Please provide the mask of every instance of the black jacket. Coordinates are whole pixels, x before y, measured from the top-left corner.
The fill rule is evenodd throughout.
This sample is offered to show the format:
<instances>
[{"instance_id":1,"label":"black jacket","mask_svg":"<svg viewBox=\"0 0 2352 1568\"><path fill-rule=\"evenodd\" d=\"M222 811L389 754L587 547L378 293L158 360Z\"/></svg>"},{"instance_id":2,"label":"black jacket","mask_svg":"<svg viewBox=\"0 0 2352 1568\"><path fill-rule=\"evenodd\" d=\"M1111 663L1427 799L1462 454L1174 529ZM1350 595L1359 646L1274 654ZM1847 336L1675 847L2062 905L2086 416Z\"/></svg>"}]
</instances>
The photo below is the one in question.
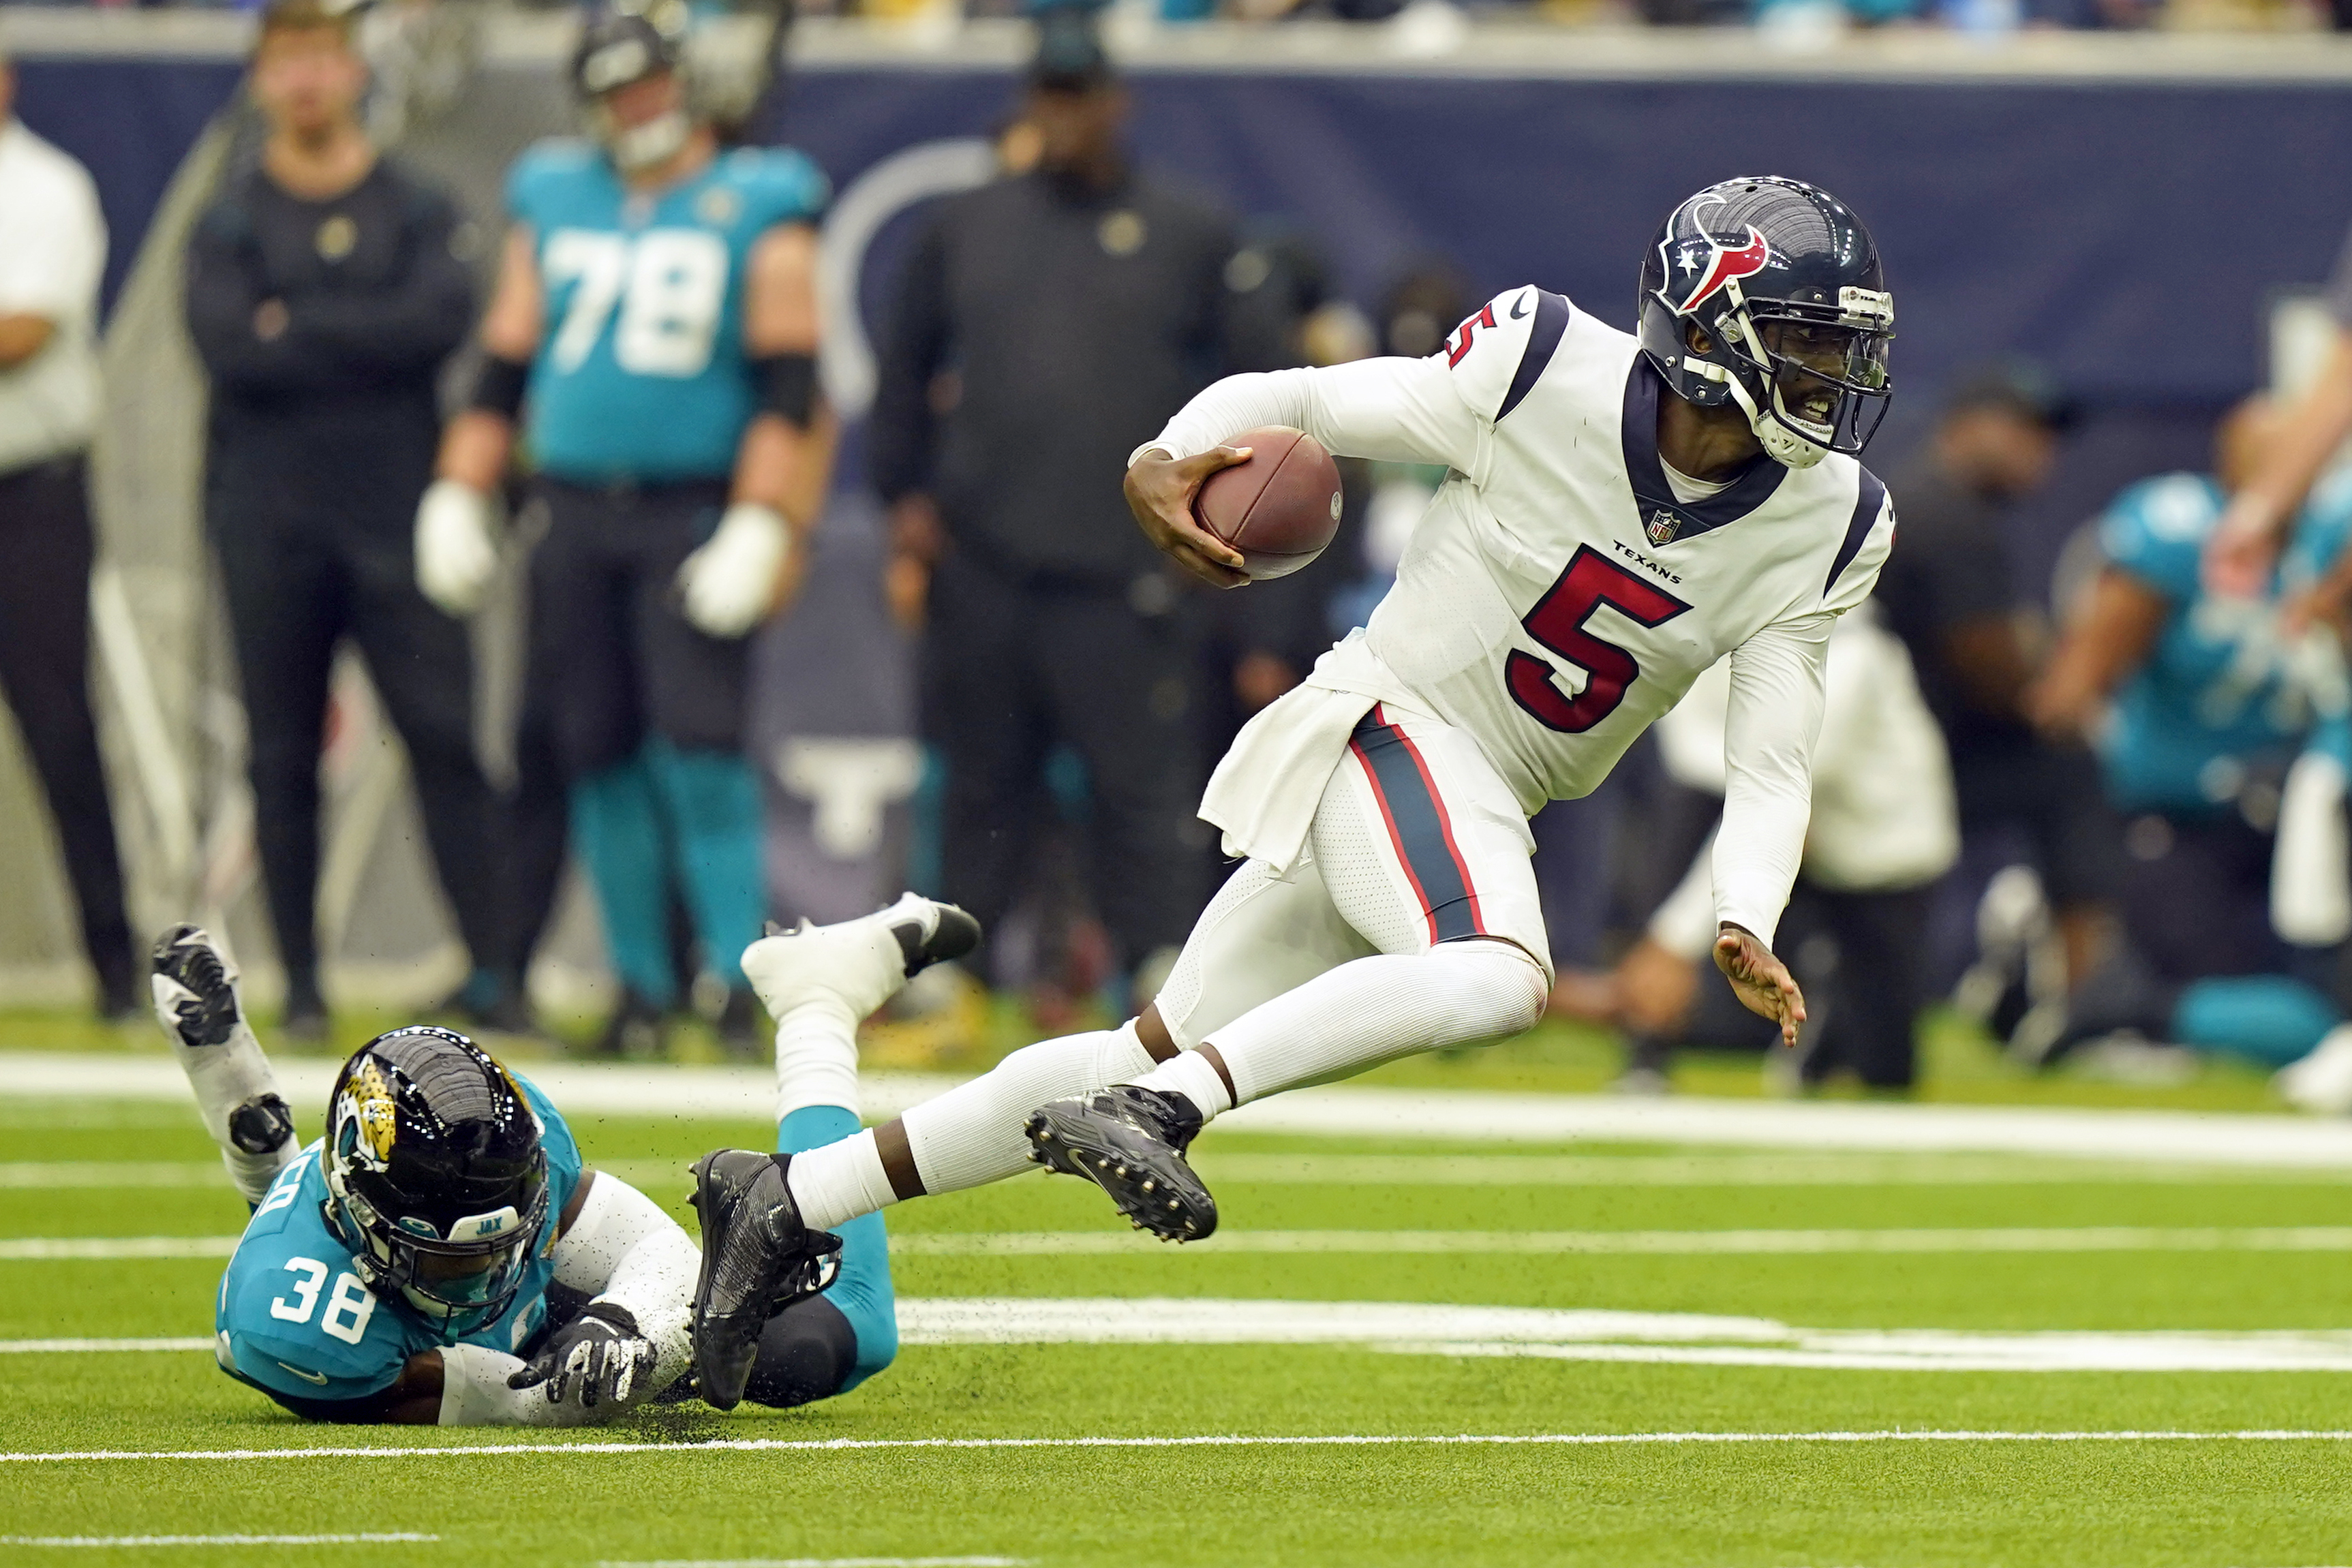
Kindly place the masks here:
<instances>
[{"instance_id":1,"label":"black jacket","mask_svg":"<svg viewBox=\"0 0 2352 1568\"><path fill-rule=\"evenodd\" d=\"M1129 514L1120 491L1126 459L1198 390L1221 374L1281 362L1264 312L1244 308L1225 280L1237 245L1233 222L1211 204L1146 176L1131 175L1108 194L1081 194L1036 173L1003 179L941 203L902 277L885 344L870 430L872 478L886 501L925 491L936 498L952 541L995 570L1018 577L1121 588L1158 560Z\"/></svg>"},{"instance_id":2,"label":"black jacket","mask_svg":"<svg viewBox=\"0 0 2352 1568\"><path fill-rule=\"evenodd\" d=\"M440 367L472 328L476 296L457 213L444 195L383 160L357 186L331 201L312 201L288 193L257 166L232 173L190 237L186 259L186 319L211 382L208 481L215 492L306 506L365 506L381 497L386 515L411 509L429 473L440 430L436 387ZM287 326L272 339L256 331L257 308L274 298L286 307Z\"/></svg>"}]
</instances>

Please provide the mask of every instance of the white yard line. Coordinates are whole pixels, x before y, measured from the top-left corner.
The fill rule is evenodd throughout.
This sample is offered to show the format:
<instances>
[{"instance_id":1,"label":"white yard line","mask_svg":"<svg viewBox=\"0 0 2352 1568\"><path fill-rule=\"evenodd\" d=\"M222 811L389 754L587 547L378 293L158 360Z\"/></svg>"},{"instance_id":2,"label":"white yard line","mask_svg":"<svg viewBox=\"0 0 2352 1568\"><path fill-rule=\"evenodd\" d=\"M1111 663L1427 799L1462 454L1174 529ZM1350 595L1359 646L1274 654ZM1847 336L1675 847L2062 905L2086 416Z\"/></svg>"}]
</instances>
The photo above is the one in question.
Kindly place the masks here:
<instances>
[{"instance_id":1,"label":"white yard line","mask_svg":"<svg viewBox=\"0 0 2352 1568\"><path fill-rule=\"evenodd\" d=\"M1228 1230L1183 1249L1186 1256L1265 1254L1423 1255L1745 1255L2178 1252L2352 1252L2352 1227L2086 1227L2072 1228L1491 1231L1487 1230ZM1167 1256L1163 1244L1126 1231L900 1233L890 1239L894 1254L908 1257L1074 1256ZM233 1254L238 1237L0 1238L0 1262L225 1258Z\"/></svg>"},{"instance_id":2,"label":"white yard line","mask_svg":"<svg viewBox=\"0 0 2352 1568\"><path fill-rule=\"evenodd\" d=\"M247 1545L288 1545L438 1542L439 1535L410 1532L363 1532L331 1534L240 1534L110 1536L0 1536L0 1544L50 1548L136 1548L181 1546Z\"/></svg>"},{"instance_id":3,"label":"white yard line","mask_svg":"<svg viewBox=\"0 0 2352 1568\"><path fill-rule=\"evenodd\" d=\"M0 1162L0 1189L91 1188L96 1187L226 1187L230 1185L225 1168L216 1160L206 1162L68 1161L61 1162Z\"/></svg>"},{"instance_id":4,"label":"white yard line","mask_svg":"<svg viewBox=\"0 0 2352 1568\"><path fill-rule=\"evenodd\" d=\"M234 1236L212 1237L68 1238L52 1239L28 1238L0 1239L0 1261L41 1261L159 1259L226 1258L233 1253L240 1238Z\"/></svg>"},{"instance_id":5,"label":"white yard line","mask_svg":"<svg viewBox=\"0 0 2352 1568\"><path fill-rule=\"evenodd\" d=\"M215 1343L211 1337L186 1336L151 1338L52 1338L0 1340L0 1354L52 1354L212 1351Z\"/></svg>"},{"instance_id":6,"label":"white yard line","mask_svg":"<svg viewBox=\"0 0 2352 1568\"><path fill-rule=\"evenodd\" d=\"M174 1460L237 1462L275 1459L455 1458L551 1455L626 1456L722 1452L835 1452L939 1450L1287 1448L1614 1447L1628 1446L1932 1443L2185 1443L2352 1442L2352 1429L2142 1430L1884 1430L1408 1435L1194 1436L780 1439L718 1439L675 1443L580 1441L226 1449L0 1452L0 1463L68 1463Z\"/></svg>"},{"instance_id":7,"label":"white yard line","mask_svg":"<svg viewBox=\"0 0 2352 1568\"><path fill-rule=\"evenodd\" d=\"M1195 1165L1212 1183L1254 1183L1286 1186L1842 1186L2012 1185L2336 1183L2352 1180L2352 1166L2278 1169L2092 1160L2060 1156L1853 1153L1762 1155L1352 1155L1227 1153L1211 1144L1202 1145Z\"/></svg>"},{"instance_id":8,"label":"white yard line","mask_svg":"<svg viewBox=\"0 0 2352 1568\"><path fill-rule=\"evenodd\" d=\"M1192 1345L1213 1344L1322 1345L1408 1354L1874 1371L2231 1373L2352 1373L2352 1331L2006 1331L1919 1328L1802 1328L1763 1318L1676 1312L1463 1305L1437 1302L1328 1301L1196 1298L915 1297L897 1301L899 1335L907 1345ZM61 1354L211 1349L208 1339L0 1341L0 1351Z\"/></svg>"},{"instance_id":9,"label":"white yard line","mask_svg":"<svg viewBox=\"0 0 2352 1568\"><path fill-rule=\"evenodd\" d=\"M595 1568L1026 1568L1034 1559L992 1556L864 1556L841 1558L766 1558L631 1560L601 1560Z\"/></svg>"},{"instance_id":10,"label":"white yard line","mask_svg":"<svg viewBox=\"0 0 2352 1568\"><path fill-rule=\"evenodd\" d=\"M1220 1121L1232 1129L1268 1134L1481 1143L1610 1143L1911 1154L1967 1152L2081 1157L2161 1164L2352 1170L2352 1123L2263 1114L1923 1104L1568 1095L1341 1085L1287 1093L1252 1104ZM572 1113L736 1119L758 1124L772 1118L773 1076L762 1068L604 1065L561 1061L525 1063L529 1074ZM166 1055L0 1051L0 1102L44 1098L186 1101L189 1092L177 1065ZM876 1072L861 1085L867 1117L887 1117L957 1082L948 1075ZM336 1063L290 1057L278 1064L282 1089L305 1118L322 1105Z\"/></svg>"},{"instance_id":11,"label":"white yard line","mask_svg":"<svg viewBox=\"0 0 2352 1568\"><path fill-rule=\"evenodd\" d=\"M2352 1251L2352 1227L2204 1228L2085 1228L1499 1231L1357 1230L1226 1231L1185 1248L1185 1254L1613 1254L1653 1255L2179 1251ZM892 1252L905 1256L1167 1255L1165 1245L1127 1231L901 1234L891 1238Z\"/></svg>"}]
</instances>

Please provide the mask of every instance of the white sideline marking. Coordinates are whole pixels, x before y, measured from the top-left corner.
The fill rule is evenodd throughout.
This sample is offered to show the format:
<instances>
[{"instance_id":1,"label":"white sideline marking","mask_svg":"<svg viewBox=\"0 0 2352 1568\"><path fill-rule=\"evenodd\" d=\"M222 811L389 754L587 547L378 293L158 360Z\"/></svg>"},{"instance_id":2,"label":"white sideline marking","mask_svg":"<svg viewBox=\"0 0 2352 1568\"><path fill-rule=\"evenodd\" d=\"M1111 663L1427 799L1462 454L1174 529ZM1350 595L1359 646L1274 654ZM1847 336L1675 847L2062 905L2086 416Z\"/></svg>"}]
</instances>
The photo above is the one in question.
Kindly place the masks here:
<instances>
[{"instance_id":1,"label":"white sideline marking","mask_svg":"<svg viewBox=\"0 0 2352 1568\"><path fill-rule=\"evenodd\" d=\"M94 1537L90 1536L0 1536L0 1544L58 1548L101 1548L211 1545L316 1544L437 1542L438 1535L409 1532L363 1532L334 1534L237 1534Z\"/></svg>"},{"instance_id":2,"label":"white sideline marking","mask_svg":"<svg viewBox=\"0 0 2352 1568\"><path fill-rule=\"evenodd\" d=\"M1744 1146L1815 1154L1840 1150L1912 1155L1964 1152L2072 1156L2179 1165L2352 1170L2352 1125L2292 1115L1987 1106L1546 1094L1340 1085L1283 1093L1221 1117L1233 1129L1267 1134L1392 1138L1405 1141L1568 1143ZM754 1067L635 1066L551 1061L527 1063L529 1074L570 1113L737 1119L757 1125L772 1121L773 1074ZM0 1051L0 1102L44 1098L189 1101L191 1091L169 1055ZM887 1118L960 1081L953 1075L875 1072L861 1080L866 1115ZM276 1064L282 1091L305 1116L322 1107L336 1063L289 1057Z\"/></svg>"},{"instance_id":3,"label":"white sideline marking","mask_svg":"<svg viewBox=\"0 0 2352 1568\"><path fill-rule=\"evenodd\" d=\"M0 1354L86 1354L209 1351L215 1349L213 1338L189 1336L150 1338L50 1338L0 1341Z\"/></svg>"},{"instance_id":4,"label":"white sideline marking","mask_svg":"<svg viewBox=\"0 0 2352 1568\"><path fill-rule=\"evenodd\" d=\"M2077 1443L2091 1442L2352 1442L2352 1430L2315 1429L2039 1431L1997 1430L1885 1429L1785 1432L1680 1432L1415 1435L1198 1436L776 1439L715 1439L672 1443L645 1442L509 1443L397 1447L332 1447L200 1450L113 1450L0 1452L0 1462L59 1463L154 1460L241 1461L269 1459L457 1458L474 1458L486 1456L688 1454L708 1452L841 1452L940 1449L1149 1449L1198 1448L1529 1447L1925 1443L1948 1442Z\"/></svg>"},{"instance_id":5,"label":"white sideline marking","mask_svg":"<svg viewBox=\"0 0 2352 1568\"><path fill-rule=\"evenodd\" d=\"M2352 1252L2352 1227L2204 1228L2075 1228L1504 1231L1423 1230L1227 1230L1186 1249L1192 1254L1811 1255L1858 1253L1948 1254L2161 1251ZM903 1233L891 1239L892 1252L902 1257L1165 1255L1160 1243L1128 1232ZM0 1239L0 1262L226 1258L234 1252L238 1237Z\"/></svg>"},{"instance_id":6,"label":"white sideline marking","mask_svg":"<svg viewBox=\"0 0 2352 1568\"><path fill-rule=\"evenodd\" d=\"M1506 1231L1395 1230L1224 1231L1185 1249L1198 1253L1465 1254L1635 1254L1649 1255L2183 1251L2352 1251L2352 1227L2213 1228L2084 1228ZM1165 1245L1130 1232L903 1233L890 1239L893 1253L912 1256L968 1256L1162 1253Z\"/></svg>"}]
</instances>

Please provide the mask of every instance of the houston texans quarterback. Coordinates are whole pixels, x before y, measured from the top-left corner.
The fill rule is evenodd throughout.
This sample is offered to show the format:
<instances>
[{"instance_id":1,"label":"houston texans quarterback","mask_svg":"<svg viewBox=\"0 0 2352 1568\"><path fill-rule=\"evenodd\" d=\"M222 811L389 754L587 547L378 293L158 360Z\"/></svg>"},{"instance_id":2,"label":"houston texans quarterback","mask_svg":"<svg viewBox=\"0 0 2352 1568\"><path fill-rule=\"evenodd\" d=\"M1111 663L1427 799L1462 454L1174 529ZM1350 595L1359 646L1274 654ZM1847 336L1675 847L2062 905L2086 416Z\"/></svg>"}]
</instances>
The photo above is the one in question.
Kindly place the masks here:
<instances>
[{"instance_id":1,"label":"houston texans quarterback","mask_svg":"<svg viewBox=\"0 0 2352 1568\"><path fill-rule=\"evenodd\" d=\"M240 1006L233 974L202 929L181 925L157 943L152 985L157 1013L251 1215L217 1291L215 1350L221 1369L305 1418L344 1422L560 1426L605 1420L649 1399L688 1396L688 1317L699 1255L693 1240L658 1206L613 1174L587 1168L565 1120L546 1094L458 1034L424 1025L393 1030L367 1043L339 1071L322 1138L304 1145ZM929 963L971 950L979 928L964 912L910 894L877 915L754 944L742 960L777 1019L779 1148L802 1150L857 1129L855 1024ZM845 1392L890 1364L898 1343L886 1239L877 1216L848 1225L778 1298L779 1309L762 1327L749 1396L769 1406L793 1406Z\"/></svg>"},{"instance_id":2,"label":"houston texans quarterback","mask_svg":"<svg viewBox=\"0 0 2352 1568\"><path fill-rule=\"evenodd\" d=\"M698 1166L709 1261L698 1299L697 1356L705 1397L723 1406L745 1375L772 1279L798 1269L812 1233L901 1199L1002 1178L1033 1159L1098 1182L1134 1222L1168 1240L1208 1236L1217 1210L1182 1154L1206 1120L1282 1089L1344 1077L1407 1053L1518 1033L1540 1017L1551 980L1526 820L1549 799L1584 795L1703 671L1728 653L1727 795L1713 862L1717 962L1747 1004L1795 1036L1803 999L1769 946L1803 849L1827 646L1838 616L1870 594L1895 528L1884 486L1854 460L1886 406L1893 307L1874 243L1856 215L1828 193L1793 180L1759 176L1710 185L1673 210L1643 262L1635 336L1538 287L1507 289L1463 323L1439 354L1226 378L1199 395L1130 460L1127 492L1146 534L1200 577L1237 586L1242 558L1193 522L1189 505L1205 476L1243 455L1221 443L1259 425L1296 425L1340 454L1450 469L1376 612L1244 730L1211 780L1202 810L1243 863L1205 911L1157 1001L1121 1029L1042 1042L884 1126L783 1164L721 1152Z\"/></svg>"}]
</instances>

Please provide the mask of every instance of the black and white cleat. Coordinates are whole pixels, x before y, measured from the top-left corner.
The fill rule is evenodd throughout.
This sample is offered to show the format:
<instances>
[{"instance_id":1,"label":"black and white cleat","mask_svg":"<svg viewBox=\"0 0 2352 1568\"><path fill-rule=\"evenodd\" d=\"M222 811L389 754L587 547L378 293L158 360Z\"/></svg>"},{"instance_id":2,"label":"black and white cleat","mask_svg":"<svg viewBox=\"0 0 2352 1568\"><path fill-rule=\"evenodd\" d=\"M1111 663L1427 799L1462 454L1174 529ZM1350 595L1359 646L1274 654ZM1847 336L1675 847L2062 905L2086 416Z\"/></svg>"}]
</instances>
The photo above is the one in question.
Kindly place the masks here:
<instances>
[{"instance_id":1,"label":"black and white cleat","mask_svg":"<svg viewBox=\"0 0 2352 1568\"><path fill-rule=\"evenodd\" d=\"M167 930L156 942L151 956L151 989L157 1020L185 1047L192 1049L222 1045L229 1040L240 1019L234 975L215 948L208 934L198 925L183 924Z\"/></svg>"},{"instance_id":2,"label":"black and white cleat","mask_svg":"<svg viewBox=\"0 0 2352 1568\"><path fill-rule=\"evenodd\" d=\"M892 919L890 928L905 957L904 977L910 979L935 964L961 959L975 950L982 935L979 921L959 906L908 894L883 914Z\"/></svg>"},{"instance_id":3,"label":"black and white cleat","mask_svg":"<svg viewBox=\"0 0 2352 1568\"><path fill-rule=\"evenodd\" d=\"M811 1229L803 1223L785 1178L791 1156L742 1150L719 1150L703 1157L692 1167L697 1187L691 1200L702 1221L702 1262L695 1295L692 1331L695 1372L704 1401L724 1411L740 1403L756 1359L760 1336L768 1320L787 1304L826 1289L837 1273L842 1240L831 1232Z\"/></svg>"},{"instance_id":4,"label":"black and white cleat","mask_svg":"<svg viewBox=\"0 0 2352 1568\"><path fill-rule=\"evenodd\" d=\"M1087 1095L1052 1102L1032 1113L1024 1129L1032 1145L1032 1160L1054 1171L1084 1176L1101 1187L1132 1223L1163 1239L1181 1243L1203 1239L1214 1232L1218 1219L1215 1201L1185 1160L1185 1152L1204 1124L1196 1107L1184 1096L1131 1085L1119 1085Z\"/></svg>"}]
</instances>

